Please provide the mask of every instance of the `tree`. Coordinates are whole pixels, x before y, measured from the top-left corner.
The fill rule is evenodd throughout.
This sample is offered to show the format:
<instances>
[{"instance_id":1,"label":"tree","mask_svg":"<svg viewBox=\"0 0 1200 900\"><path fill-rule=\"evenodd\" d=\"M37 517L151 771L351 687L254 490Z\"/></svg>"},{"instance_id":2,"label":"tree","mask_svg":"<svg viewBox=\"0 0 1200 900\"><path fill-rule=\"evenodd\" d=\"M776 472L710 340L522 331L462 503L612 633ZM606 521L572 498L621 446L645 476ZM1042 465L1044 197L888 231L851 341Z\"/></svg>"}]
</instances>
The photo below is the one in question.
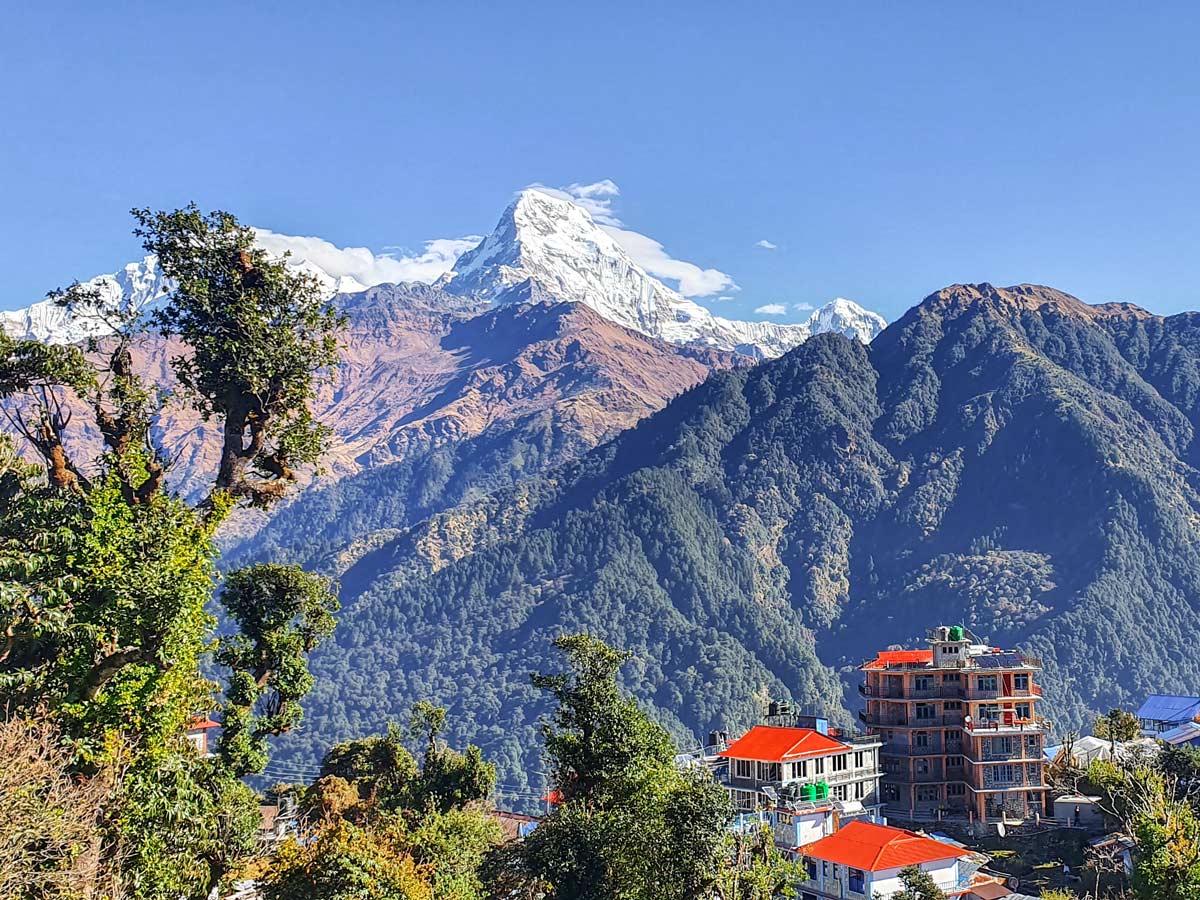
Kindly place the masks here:
<instances>
[{"instance_id":1,"label":"tree","mask_svg":"<svg viewBox=\"0 0 1200 900\"><path fill-rule=\"evenodd\" d=\"M264 900L410 900L433 900L434 894L428 872L417 864L403 841L395 834L356 825L345 819L323 826L314 839L302 844L291 839L281 848L262 883Z\"/></svg>"},{"instance_id":2,"label":"tree","mask_svg":"<svg viewBox=\"0 0 1200 900\"><path fill-rule=\"evenodd\" d=\"M563 800L525 841L493 852L485 864L485 878L495 896L536 896L539 892L556 900L608 900L616 897L661 900L710 897L756 897L754 881L772 881L761 873L740 883L729 871L750 862L743 854L735 855L728 827L732 810L727 793L701 768L681 768L675 764L676 750L666 733L617 687L616 671L628 656L585 634L559 637L554 644L567 655L568 673L533 675L533 683L550 693L558 704L543 730L547 760Z\"/></svg>"},{"instance_id":3,"label":"tree","mask_svg":"<svg viewBox=\"0 0 1200 900\"><path fill-rule=\"evenodd\" d=\"M902 869L900 875L902 890L892 896L892 900L946 900L946 894L939 888L931 875L917 866L909 866Z\"/></svg>"},{"instance_id":4,"label":"tree","mask_svg":"<svg viewBox=\"0 0 1200 900\"><path fill-rule=\"evenodd\" d=\"M11 719L0 723L0 809L0 896L21 900L48 897L99 896L111 893L116 885L114 860L101 853L102 831L100 816L120 777L115 769L107 768L86 779L76 779L72 773L70 753L61 745L56 727L44 719Z\"/></svg>"},{"instance_id":5,"label":"tree","mask_svg":"<svg viewBox=\"0 0 1200 900\"><path fill-rule=\"evenodd\" d=\"M444 791L445 768L432 772L418 770L411 754L403 747L401 730L392 725L386 735L348 741L331 748L322 764L322 777L303 791L301 840L290 839L269 862L266 895L269 900L337 900L344 897L432 897L438 900L483 900L479 869L484 856L501 841L501 830L482 801L491 792L494 770L488 765L482 791L463 791L461 780L452 780L455 790ZM425 767L444 759L464 760L478 755L477 747L459 755L436 740L445 718L444 709L418 703L413 720L427 726Z\"/></svg>"},{"instance_id":6,"label":"tree","mask_svg":"<svg viewBox=\"0 0 1200 900\"><path fill-rule=\"evenodd\" d=\"M1180 785L1175 776L1137 760L1131 763L1096 761L1089 767L1088 778L1102 794L1106 810L1120 825L1122 832L1134 841L1132 884L1135 896L1148 900L1197 900L1200 896L1200 822L1193 793Z\"/></svg>"},{"instance_id":7,"label":"tree","mask_svg":"<svg viewBox=\"0 0 1200 900\"><path fill-rule=\"evenodd\" d=\"M53 347L0 335L0 410L41 465L26 464L7 435L0 444L0 702L12 715L47 709L72 749L72 769L86 777L115 764L122 770L121 790L104 813L106 853L123 861L122 881L140 897L202 896L253 841L257 814L255 795L238 780L266 762L265 740L299 722L299 701L311 684L305 657L330 630L336 604L329 584L292 568L265 565L230 574L224 594L235 634L213 641L214 531L237 505L266 506L281 497L299 465L316 462L328 434L307 409L316 385L335 362L338 318L314 281L254 246L254 232L226 213L202 214L192 206L172 212L134 211L138 233L172 285L164 303L148 316L81 284L52 294L70 317L100 321L110 334L78 347ZM222 461L204 498L193 506L169 487L170 453L155 440L160 415L178 398L218 425ZM171 362L176 384L149 384L135 368L133 350L147 325L181 347ZM199 759L183 737L190 719L213 713L228 725L215 759ZM200 667L213 649L231 673L223 701Z\"/></svg>"},{"instance_id":8,"label":"tree","mask_svg":"<svg viewBox=\"0 0 1200 900\"><path fill-rule=\"evenodd\" d=\"M1140 723L1136 716L1129 712L1115 707L1107 713L1097 717L1094 725L1093 732L1096 737L1110 740L1113 744L1135 740L1140 735Z\"/></svg>"}]
</instances>

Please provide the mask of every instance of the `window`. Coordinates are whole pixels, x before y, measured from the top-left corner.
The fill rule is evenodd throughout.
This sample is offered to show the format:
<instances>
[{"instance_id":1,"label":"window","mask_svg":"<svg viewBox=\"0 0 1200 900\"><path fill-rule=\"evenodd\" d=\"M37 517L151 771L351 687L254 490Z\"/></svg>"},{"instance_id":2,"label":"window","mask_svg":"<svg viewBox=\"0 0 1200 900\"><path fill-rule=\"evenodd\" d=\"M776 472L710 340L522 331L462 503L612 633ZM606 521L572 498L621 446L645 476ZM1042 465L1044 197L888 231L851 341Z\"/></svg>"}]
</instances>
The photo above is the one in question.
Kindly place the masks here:
<instances>
[{"instance_id":1,"label":"window","mask_svg":"<svg viewBox=\"0 0 1200 900\"><path fill-rule=\"evenodd\" d=\"M823 860L821 864L822 874L823 877L827 877L829 874L829 865L828 861Z\"/></svg>"},{"instance_id":2,"label":"window","mask_svg":"<svg viewBox=\"0 0 1200 900\"><path fill-rule=\"evenodd\" d=\"M925 759L917 759L915 762L915 771L917 775L927 775L929 772L929 760Z\"/></svg>"},{"instance_id":3,"label":"window","mask_svg":"<svg viewBox=\"0 0 1200 900\"><path fill-rule=\"evenodd\" d=\"M825 757L819 757L814 760L814 774L819 775L824 774L825 770Z\"/></svg>"},{"instance_id":4,"label":"window","mask_svg":"<svg viewBox=\"0 0 1200 900\"><path fill-rule=\"evenodd\" d=\"M841 785L836 785L833 789L833 799L839 801L844 801L848 799L847 794L847 785L843 784Z\"/></svg>"},{"instance_id":5,"label":"window","mask_svg":"<svg viewBox=\"0 0 1200 900\"><path fill-rule=\"evenodd\" d=\"M865 795L865 781L859 781L854 783L854 799L862 799Z\"/></svg>"},{"instance_id":6,"label":"window","mask_svg":"<svg viewBox=\"0 0 1200 900\"><path fill-rule=\"evenodd\" d=\"M848 767L848 760L849 754L844 753L832 758L832 772L838 772L845 771Z\"/></svg>"},{"instance_id":7,"label":"window","mask_svg":"<svg viewBox=\"0 0 1200 900\"><path fill-rule=\"evenodd\" d=\"M1026 702L1024 703L1019 703L1015 704L1016 717L1023 719L1031 719L1031 705Z\"/></svg>"},{"instance_id":8,"label":"window","mask_svg":"<svg viewBox=\"0 0 1200 900\"><path fill-rule=\"evenodd\" d=\"M1014 676L1014 688L1019 691L1028 691L1030 686L1030 676L1026 673L1019 673Z\"/></svg>"},{"instance_id":9,"label":"window","mask_svg":"<svg viewBox=\"0 0 1200 900\"><path fill-rule=\"evenodd\" d=\"M753 777L753 765L751 761L737 758L734 762L734 776L740 778L749 779Z\"/></svg>"},{"instance_id":10,"label":"window","mask_svg":"<svg viewBox=\"0 0 1200 900\"><path fill-rule=\"evenodd\" d=\"M962 756L949 756L947 759L947 766L961 768L964 764L964 760Z\"/></svg>"},{"instance_id":11,"label":"window","mask_svg":"<svg viewBox=\"0 0 1200 900\"><path fill-rule=\"evenodd\" d=\"M863 767L865 760L865 755L864 751L856 751L854 757L854 764L857 769Z\"/></svg>"},{"instance_id":12,"label":"window","mask_svg":"<svg viewBox=\"0 0 1200 900\"><path fill-rule=\"evenodd\" d=\"M998 688L997 675L982 675L977 677L977 690L987 692L995 692Z\"/></svg>"},{"instance_id":13,"label":"window","mask_svg":"<svg viewBox=\"0 0 1200 900\"><path fill-rule=\"evenodd\" d=\"M966 792L966 786L961 783L951 783L947 785L947 796L963 796Z\"/></svg>"},{"instance_id":14,"label":"window","mask_svg":"<svg viewBox=\"0 0 1200 900\"><path fill-rule=\"evenodd\" d=\"M979 717L981 722L998 721L1000 717L1000 709L999 704L981 704L979 707Z\"/></svg>"},{"instance_id":15,"label":"window","mask_svg":"<svg viewBox=\"0 0 1200 900\"><path fill-rule=\"evenodd\" d=\"M956 672L952 672L943 674L943 679L944 683L951 683L958 684L960 681L960 673Z\"/></svg>"},{"instance_id":16,"label":"window","mask_svg":"<svg viewBox=\"0 0 1200 900\"><path fill-rule=\"evenodd\" d=\"M931 676L927 675L917 675L913 681L913 688L914 692L919 692L930 691L933 687L933 680Z\"/></svg>"},{"instance_id":17,"label":"window","mask_svg":"<svg viewBox=\"0 0 1200 900\"><path fill-rule=\"evenodd\" d=\"M987 749L991 756L996 757L1008 758L1012 756L1014 751L1014 746L1012 737L1004 737L1002 738L993 738L985 742Z\"/></svg>"},{"instance_id":18,"label":"window","mask_svg":"<svg viewBox=\"0 0 1200 900\"><path fill-rule=\"evenodd\" d=\"M921 748L926 748L930 746L930 736L928 732L914 732L913 737L913 746Z\"/></svg>"},{"instance_id":19,"label":"window","mask_svg":"<svg viewBox=\"0 0 1200 900\"><path fill-rule=\"evenodd\" d=\"M807 761L802 760L794 764L797 772L796 777L801 778L807 777Z\"/></svg>"},{"instance_id":20,"label":"window","mask_svg":"<svg viewBox=\"0 0 1200 900\"><path fill-rule=\"evenodd\" d=\"M917 800L921 802L934 802L940 800L939 792L939 788L935 786L918 786L917 791Z\"/></svg>"},{"instance_id":21,"label":"window","mask_svg":"<svg viewBox=\"0 0 1200 900\"><path fill-rule=\"evenodd\" d=\"M861 870L852 868L848 870L848 886L850 891L856 893L865 894L865 873Z\"/></svg>"},{"instance_id":22,"label":"window","mask_svg":"<svg viewBox=\"0 0 1200 900\"><path fill-rule=\"evenodd\" d=\"M936 705L929 703L916 704L916 718L919 720L927 720L936 718Z\"/></svg>"},{"instance_id":23,"label":"window","mask_svg":"<svg viewBox=\"0 0 1200 900\"><path fill-rule=\"evenodd\" d=\"M943 704L943 708L945 712L954 712L961 711L962 705L960 701L945 701Z\"/></svg>"},{"instance_id":24,"label":"window","mask_svg":"<svg viewBox=\"0 0 1200 900\"><path fill-rule=\"evenodd\" d=\"M806 871L809 879L814 881L817 877L817 865L815 860L810 859L806 859L805 862Z\"/></svg>"}]
</instances>

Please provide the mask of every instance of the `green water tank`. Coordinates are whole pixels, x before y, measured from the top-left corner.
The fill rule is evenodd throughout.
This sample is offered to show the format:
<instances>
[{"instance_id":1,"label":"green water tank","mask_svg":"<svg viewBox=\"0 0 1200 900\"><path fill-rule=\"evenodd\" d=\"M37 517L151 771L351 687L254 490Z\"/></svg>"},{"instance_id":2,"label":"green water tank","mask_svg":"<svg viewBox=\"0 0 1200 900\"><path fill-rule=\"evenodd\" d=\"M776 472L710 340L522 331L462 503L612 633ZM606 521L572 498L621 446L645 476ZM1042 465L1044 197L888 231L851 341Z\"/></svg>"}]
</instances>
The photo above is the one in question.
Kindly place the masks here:
<instances>
[{"instance_id":1,"label":"green water tank","mask_svg":"<svg viewBox=\"0 0 1200 900\"><path fill-rule=\"evenodd\" d=\"M829 795L829 785L824 782L819 782L814 786L816 795L814 799L821 800L827 799Z\"/></svg>"},{"instance_id":2,"label":"green water tank","mask_svg":"<svg viewBox=\"0 0 1200 900\"><path fill-rule=\"evenodd\" d=\"M949 628L949 637L950 641L962 641L964 638L964 627L960 625L956 625Z\"/></svg>"},{"instance_id":3,"label":"green water tank","mask_svg":"<svg viewBox=\"0 0 1200 900\"><path fill-rule=\"evenodd\" d=\"M803 801L811 801L816 799L816 786L812 784L805 784L800 787L800 799Z\"/></svg>"}]
</instances>

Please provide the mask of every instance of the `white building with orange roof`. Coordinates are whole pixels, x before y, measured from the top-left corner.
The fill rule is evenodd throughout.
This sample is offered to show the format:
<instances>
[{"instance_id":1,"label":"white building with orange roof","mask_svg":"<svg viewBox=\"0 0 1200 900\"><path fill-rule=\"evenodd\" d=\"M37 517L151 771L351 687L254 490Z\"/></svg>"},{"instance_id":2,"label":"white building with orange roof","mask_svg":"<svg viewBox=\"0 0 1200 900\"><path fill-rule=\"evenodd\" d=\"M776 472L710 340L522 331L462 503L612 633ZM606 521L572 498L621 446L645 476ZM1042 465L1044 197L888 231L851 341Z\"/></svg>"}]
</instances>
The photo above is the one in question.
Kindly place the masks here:
<instances>
[{"instance_id":1,"label":"white building with orange roof","mask_svg":"<svg viewBox=\"0 0 1200 900\"><path fill-rule=\"evenodd\" d=\"M800 841L812 822L822 821L817 813L828 811L835 813L832 823L822 822L821 827L827 830L836 829L838 819L861 815L877 815L881 801L879 789L881 774L879 756L880 740L872 736L848 738L830 733L821 719L818 728L790 727L775 725L757 725L716 755L729 765L723 780L736 807L743 810L771 809L776 812L777 825L793 825L795 832L789 847Z\"/></svg>"},{"instance_id":2,"label":"white building with orange roof","mask_svg":"<svg viewBox=\"0 0 1200 900\"><path fill-rule=\"evenodd\" d=\"M801 900L820 900L856 898L888 900L902 890L901 873L905 868L916 867L928 874L943 893L950 897L962 897L983 884L1002 884L1001 878L980 871L988 858L956 844L906 830L856 819L828 836L794 849L802 860L806 876L799 886Z\"/></svg>"}]
</instances>

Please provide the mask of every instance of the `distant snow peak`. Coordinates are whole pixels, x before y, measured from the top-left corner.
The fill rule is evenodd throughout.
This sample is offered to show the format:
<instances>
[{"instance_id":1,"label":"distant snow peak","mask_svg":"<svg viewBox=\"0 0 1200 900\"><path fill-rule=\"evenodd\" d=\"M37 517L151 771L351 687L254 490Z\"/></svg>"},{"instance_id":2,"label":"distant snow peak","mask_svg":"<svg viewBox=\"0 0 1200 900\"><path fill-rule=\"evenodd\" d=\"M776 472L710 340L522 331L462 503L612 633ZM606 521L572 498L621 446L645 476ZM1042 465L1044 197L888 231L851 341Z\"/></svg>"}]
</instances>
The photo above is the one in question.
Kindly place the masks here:
<instances>
[{"instance_id":1,"label":"distant snow peak","mask_svg":"<svg viewBox=\"0 0 1200 900\"><path fill-rule=\"evenodd\" d=\"M477 247L463 254L439 283L449 291L504 304L546 299L582 303L606 318L631 329L673 343L705 346L768 358L780 355L819 331L838 331L869 341L882 327L882 319L847 300L839 300L815 312L806 324L737 321L718 317L650 276L582 206L559 194L533 188L523 191L505 211L494 229Z\"/></svg>"},{"instance_id":2,"label":"distant snow peak","mask_svg":"<svg viewBox=\"0 0 1200 900\"><path fill-rule=\"evenodd\" d=\"M864 343L869 343L887 326L887 322L881 315L869 310L846 298L838 297L813 312L806 323L812 333L836 332L856 338Z\"/></svg>"},{"instance_id":3,"label":"distant snow peak","mask_svg":"<svg viewBox=\"0 0 1200 900\"><path fill-rule=\"evenodd\" d=\"M96 318L72 317L52 300L47 299L35 303L24 309L13 311L0 311L0 326L10 337L39 340L46 343L59 344L75 343L110 333L111 329L106 323ZM137 262L130 263L117 272L94 277L85 283L85 287L98 289L103 305L136 311L148 307L167 293L168 285L160 270L155 256L150 255Z\"/></svg>"}]
</instances>

